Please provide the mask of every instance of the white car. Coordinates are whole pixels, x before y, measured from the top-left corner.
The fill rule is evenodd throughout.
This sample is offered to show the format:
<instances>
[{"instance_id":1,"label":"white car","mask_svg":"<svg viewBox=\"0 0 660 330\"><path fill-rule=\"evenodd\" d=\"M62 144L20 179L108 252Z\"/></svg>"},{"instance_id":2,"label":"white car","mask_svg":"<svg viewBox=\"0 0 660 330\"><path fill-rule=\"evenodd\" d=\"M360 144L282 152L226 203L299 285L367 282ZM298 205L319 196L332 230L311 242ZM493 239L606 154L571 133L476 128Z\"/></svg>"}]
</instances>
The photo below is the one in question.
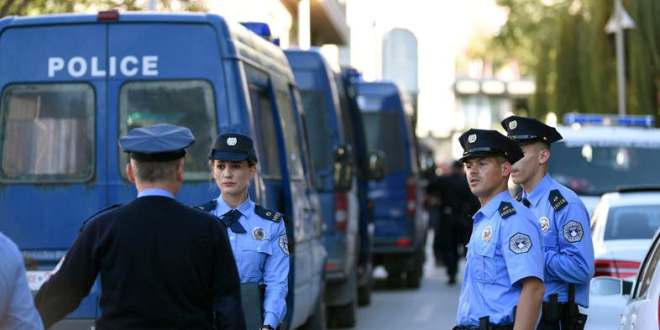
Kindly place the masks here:
<instances>
[{"instance_id":1,"label":"white car","mask_svg":"<svg viewBox=\"0 0 660 330\"><path fill-rule=\"evenodd\" d=\"M653 236L660 225L660 190L639 188L604 194L595 209L591 221L591 225L595 259L595 277L603 276L621 279L634 280L644 256L651 245ZM612 293L609 280L593 278L590 293L590 305L588 311L588 319L586 329L596 330L617 329L619 317L624 308L627 299L620 294Z\"/></svg>"},{"instance_id":2,"label":"white car","mask_svg":"<svg viewBox=\"0 0 660 330\"><path fill-rule=\"evenodd\" d=\"M619 330L658 330L660 327L660 275L657 271L656 267L660 258L660 235L656 234L652 244L644 259L634 285L629 299L622 314L619 325Z\"/></svg>"}]
</instances>

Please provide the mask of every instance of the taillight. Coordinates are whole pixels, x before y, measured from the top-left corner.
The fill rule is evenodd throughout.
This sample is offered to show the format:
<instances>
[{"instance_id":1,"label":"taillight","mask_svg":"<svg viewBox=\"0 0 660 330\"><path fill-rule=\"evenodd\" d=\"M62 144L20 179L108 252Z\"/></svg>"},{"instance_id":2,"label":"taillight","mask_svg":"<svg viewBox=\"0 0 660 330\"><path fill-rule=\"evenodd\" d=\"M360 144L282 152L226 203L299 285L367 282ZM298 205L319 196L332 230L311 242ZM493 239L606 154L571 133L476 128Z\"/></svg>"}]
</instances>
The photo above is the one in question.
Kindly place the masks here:
<instances>
[{"instance_id":1,"label":"taillight","mask_svg":"<svg viewBox=\"0 0 660 330\"><path fill-rule=\"evenodd\" d=\"M395 242L395 246L398 247L408 247L412 245L412 241L411 239L406 237L402 237Z\"/></svg>"},{"instance_id":2,"label":"taillight","mask_svg":"<svg viewBox=\"0 0 660 330\"><path fill-rule=\"evenodd\" d=\"M347 194L342 192L336 192L335 195L335 222L337 231L345 232L347 228L348 218L348 203Z\"/></svg>"},{"instance_id":3,"label":"taillight","mask_svg":"<svg viewBox=\"0 0 660 330\"><path fill-rule=\"evenodd\" d=\"M625 278L636 275L640 266L640 262L632 261L621 260L611 259L595 259L595 276L608 276L620 278Z\"/></svg>"},{"instance_id":4,"label":"taillight","mask_svg":"<svg viewBox=\"0 0 660 330\"><path fill-rule=\"evenodd\" d=\"M97 15L97 20L101 22L106 21L118 21L119 17L119 11L115 9L114 10L100 11Z\"/></svg>"},{"instance_id":5,"label":"taillight","mask_svg":"<svg viewBox=\"0 0 660 330\"><path fill-rule=\"evenodd\" d=\"M416 182L414 178L409 178L406 183L406 207L407 217L412 220L415 219L417 201L416 197L417 193L417 187Z\"/></svg>"}]
</instances>

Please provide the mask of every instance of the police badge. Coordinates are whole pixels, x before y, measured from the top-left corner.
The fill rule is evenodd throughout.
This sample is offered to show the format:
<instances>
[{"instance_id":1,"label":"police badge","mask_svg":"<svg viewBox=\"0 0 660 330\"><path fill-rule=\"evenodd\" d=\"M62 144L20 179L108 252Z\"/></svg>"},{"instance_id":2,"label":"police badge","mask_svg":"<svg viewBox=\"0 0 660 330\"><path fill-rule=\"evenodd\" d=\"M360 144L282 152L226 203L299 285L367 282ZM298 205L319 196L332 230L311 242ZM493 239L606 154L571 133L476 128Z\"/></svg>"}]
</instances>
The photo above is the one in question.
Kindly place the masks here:
<instances>
[{"instance_id":1,"label":"police badge","mask_svg":"<svg viewBox=\"0 0 660 330\"><path fill-rule=\"evenodd\" d=\"M279 236L278 244L282 251L288 256L289 256L288 239L286 235L286 234Z\"/></svg>"},{"instance_id":2,"label":"police badge","mask_svg":"<svg viewBox=\"0 0 660 330\"><path fill-rule=\"evenodd\" d=\"M468 136L468 142L471 143L475 143L477 140L477 136L476 134L472 134Z\"/></svg>"},{"instance_id":3,"label":"police badge","mask_svg":"<svg viewBox=\"0 0 660 330\"><path fill-rule=\"evenodd\" d=\"M565 224L563 228L563 235L567 242L573 243L581 241L583 237L584 233L583 227L579 222L572 220Z\"/></svg>"},{"instance_id":4,"label":"police badge","mask_svg":"<svg viewBox=\"0 0 660 330\"><path fill-rule=\"evenodd\" d=\"M235 137L228 137L226 141L227 145L231 146L235 146L237 143L237 138Z\"/></svg>"},{"instance_id":5,"label":"police badge","mask_svg":"<svg viewBox=\"0 0 660 330\"><path fill-rule=\"evenodd\" d=\"M529 251L532 245L530 237L528 235L521 233L517 233L510 237L509 247L511 251L517 254L525 253Z\"/></svg>"},{"instance_id":6,"label":"police badge","mask_svg":"<svg viewBox=\"0 0 660 330\"><path fill-rule=\"evenodd\" d=\"M482 232L481 239L482 237L482 240L487 242L491 240L492 236L492 227L490 226L486 226Z\"/></svg>"},{"instance_id":7,"label":"police badge","mask_svg":"<svg viewBox=\"0 0 660 330\"><path fill-rule=\"evenodd\" d=\"M257 227L255 227L252 231L252 237L256 240L260 240L258 241L264 240L265 236L265 232L263 228Z\"/></svg>"},{"instance_id":8,"label":"police badge","mask_svg":"<svg viewBox=\"0 0 660 330\"><path fill-rule=\"evenodd\" d=\"M550 224L549 223L549 219L546 217L544 216L539 219L539 222L542 232L545 233L549 231Z\"/></svg>"}]
</instances>

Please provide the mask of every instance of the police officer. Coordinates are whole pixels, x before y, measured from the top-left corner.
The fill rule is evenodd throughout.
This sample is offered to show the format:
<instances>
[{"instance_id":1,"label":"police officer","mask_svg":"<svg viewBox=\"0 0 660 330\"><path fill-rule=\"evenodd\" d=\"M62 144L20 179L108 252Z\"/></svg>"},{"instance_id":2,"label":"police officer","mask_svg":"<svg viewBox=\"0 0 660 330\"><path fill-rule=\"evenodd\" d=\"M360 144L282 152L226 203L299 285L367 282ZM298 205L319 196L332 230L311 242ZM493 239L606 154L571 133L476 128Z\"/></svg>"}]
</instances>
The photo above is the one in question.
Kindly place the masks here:
<instances>
[{"instance_id":1,"label":"police officer","mask_svg":"<svg viewBox=\"0 0 660 330\"><path fill-rule=\"evenodd\" d=\"M468 246L467 260L458 308L456 330L524 329L528 330L533 328L538 318L543 296L543 251L540 231L530 211L512 198L506 188L512 164L523 157L521 150L515 143L496 131L471 129L460 136L459 141L464 150L463 157L459 160L464 163L470 191L479 199L481 207L473 217L473 230Z\"/></svg>"},{"instance_id":2,"label":"police officer","mask_svg":"<svg viewBox=\"0 0 660 330\"><path fill-rule=\"evenodd\" d=\"M560 184L548 175L548 162L551 155L550 144L563 139L557 130L535 119L515 116L511 116L502 121L502 125L507 131L509 138L519 143L525 156L513 166L512 176L513 182L523 187L519 198L534 214L543 234L545 251L545 280L546 288L542 319L538 329L583 329L587 316L579 313L577 305L588 307L588 295L589 285L594 269L594 255L588 213L578 196L571 190Z\"/></svg>"},{"instance_id":3,"label":"police officer","mask_svg":"<svg viewBox=\"0 0 660 330\"><path fill-rule=\"evenodd\" d=\"M247 136L239 134L222 134L217 138L209 156L213 177L221 193L219 197L199 207L216 215L227 227L227 231L240 275L243 303L248 329L276 329L286 316L286 298L288 290L289 254L285 224L282 214L264 208L254 203L248 195L249 182L255 176L257 159L252 140Z\"/></svg>"},{"instance_id":4,"label":"police officer","mask_svg":"<svg viewBox=\"0 0 660 330\"><path fill-rule=\"evenodd\" d=\"M129 162L126 167L128 179L135 184L138 194L136 199L125 205L112 207L99 212L84 223L79 235L58 269L38 292L35 301L47 328L74 310L88 293L98 274L102 290L100 301L101 316L96 320L96 329L245 329L240 297L240 290L238 274L226 234L213 216L181 204L173 198L182 186L185 149L195 141L190 129L167 124L159 124L149 127L132 129L127 135L121 138L119 144L129 155Z\"/></svg>"},{"instance_id":5,"label":"police officer","mask_svg":"<svg viewBox=\"0 0 660 330\"><path fill-rule=\"evenodd\" d=\"M23 259L17 246L7 237L0 233L0 330L38 330L43 329L42 322L34 306L32 296L26 280L26 274Z\"/></svg>"}]
</instances>

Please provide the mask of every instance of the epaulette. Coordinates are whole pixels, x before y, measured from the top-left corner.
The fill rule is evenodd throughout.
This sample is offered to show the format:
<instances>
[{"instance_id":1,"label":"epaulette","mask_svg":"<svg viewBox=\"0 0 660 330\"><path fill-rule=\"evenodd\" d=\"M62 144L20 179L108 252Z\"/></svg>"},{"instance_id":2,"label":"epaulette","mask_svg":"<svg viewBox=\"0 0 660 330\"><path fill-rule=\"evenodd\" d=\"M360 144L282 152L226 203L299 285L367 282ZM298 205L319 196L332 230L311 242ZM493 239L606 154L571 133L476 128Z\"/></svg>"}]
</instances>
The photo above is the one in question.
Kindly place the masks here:
<instances>
[{"instance_id":1,"label":"epaulette","mask_svg":"<svg viewBox=\"0 0 660 330\"><path fill-rule=\"evenodd\" d=\"M213 199L204 204L198 205L193 208L195 208L209 213L216 209L217 205L217 200L215 199Z\"/></svg>"},{"instance_id":2,"label":"epaulette","mask_svg":"<svg viewBox=\"0 0 660 330\"><path fill-rule=\"evenodd\" d=\"M82 232L88 222L100 215L115 208L119 207L123 204L114 204L112 205L107 207L100 210L93 214L83 221L80 228L80 232Z\"/></svg>"},{"instance_id":3,"label":"epaulette","mask_svg":"<svg viewBox=\"0 0 660 330\"><path fill-rule=\"evenodd\" d=\"M508 202L501 202L501 203L498 210L499 214L502 219L505 219L517 213L516 212L516 211L512 204Z\"/></svg>"},{"instance_id":4,"label":"epaulette","mask_svg":"<svg viewBox=\"0 0 660 330\"><path fill-rule=\"evenodd\" d=\"M564 208L568 203L566 200L557 189L550 191L549 197L549 201L555 211L555 212L560 210Z\"/></svg>"},{"instance_id":5,"label":"epaulette","mask_svg":"<svg viewBox=\"0 0 660 330\"><path fill-rule=\"evenodd\" d=\"M264 208L259 205L255 205L255 213L259 216L265 219L275 222L280 222L283 218L284 217L281 213L274 211L269 210Z\"/></svg>"}]
</instances>

